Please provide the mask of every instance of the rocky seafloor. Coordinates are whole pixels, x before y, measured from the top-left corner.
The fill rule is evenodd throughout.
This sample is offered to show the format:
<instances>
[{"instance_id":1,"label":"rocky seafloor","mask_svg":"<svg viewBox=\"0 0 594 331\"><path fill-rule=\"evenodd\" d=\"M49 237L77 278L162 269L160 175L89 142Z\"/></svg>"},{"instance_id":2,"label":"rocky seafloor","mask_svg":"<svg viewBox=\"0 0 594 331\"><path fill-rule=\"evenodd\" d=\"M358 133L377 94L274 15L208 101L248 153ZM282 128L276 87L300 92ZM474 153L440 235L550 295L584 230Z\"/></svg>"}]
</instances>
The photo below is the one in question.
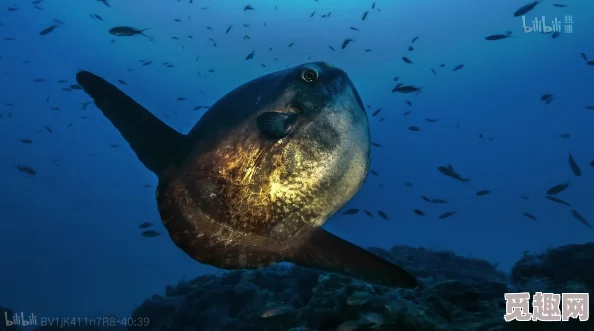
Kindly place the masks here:
<instances>
[{"instance_id":1,"label":"rocky seafloor","mask_svg":"<svg viewBox=\"0 0 594 331\"><path fill-rule=\"evenodd\" d=\"M350 331L381 330L405 331L444 330L558 330L563 331L594 330L594 319L582 322L571 318L569 322L505 322L505 292L591 293L594 286L594 243L562 246L539 253L527 253L515 263L509 275L499 271L496 266L484 260L459 256L451 252L395 245L390 251L370 247L371 251L405 268L418 277L423 285L413 290L384 288L334 274L322 273L302 268L280 265L258 270L244 270L232 271L219 276L205 275L166 288L165 295L155 295L144 302L133 313L133 317L149 317L150 326L130 327L129 330L181 331L200 330L216 331L221 330L293 331L326 330ZM0 318L0 331L17 330L4 328ZM38 331L50 331L39 327Z\"/></svg>"}]
</instances>

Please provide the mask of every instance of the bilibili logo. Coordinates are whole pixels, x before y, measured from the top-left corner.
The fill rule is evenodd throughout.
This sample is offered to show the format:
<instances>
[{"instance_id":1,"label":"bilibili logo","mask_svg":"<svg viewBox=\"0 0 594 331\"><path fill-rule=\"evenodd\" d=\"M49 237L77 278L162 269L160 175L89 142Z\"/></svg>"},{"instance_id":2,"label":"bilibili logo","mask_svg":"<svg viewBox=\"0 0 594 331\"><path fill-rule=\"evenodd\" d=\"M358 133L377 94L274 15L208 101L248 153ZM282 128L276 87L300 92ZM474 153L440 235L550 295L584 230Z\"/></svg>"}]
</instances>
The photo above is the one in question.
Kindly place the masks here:
<instances>
[{"instance_id":1,"label":"bilibili logo","mask_svg":"<svg viewBox=\"0 0 594 331\"><path fill-rule=\"evenodd\" d=\"M547 20L545 16L536 17L528 24L526 16L522 16L523 32L526 33L534 32L549 33L554 33L554 32L570 34L573 33L573 17L570 15L565 15L563 21L559 20L559 18L555 17L549 21L551 25L547 25Z\"/></svg>"}]
</instances>

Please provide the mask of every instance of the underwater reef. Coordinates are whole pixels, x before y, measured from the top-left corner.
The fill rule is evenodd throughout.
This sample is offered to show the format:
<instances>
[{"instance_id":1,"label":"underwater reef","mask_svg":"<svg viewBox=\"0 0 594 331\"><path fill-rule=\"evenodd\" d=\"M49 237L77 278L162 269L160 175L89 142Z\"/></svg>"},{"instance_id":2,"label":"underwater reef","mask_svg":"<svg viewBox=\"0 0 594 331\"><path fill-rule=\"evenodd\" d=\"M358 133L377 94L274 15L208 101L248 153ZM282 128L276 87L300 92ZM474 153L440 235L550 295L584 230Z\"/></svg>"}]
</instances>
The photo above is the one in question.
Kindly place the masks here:
<instances>
[{"instance_id":1,"label":"underwater reef","mask_svg":"<svg viewBox=\"0 0 594 331\"><path fill-rule=\"evenodd\" d=\"M594 319L583 322L571 318L569 322L504 322L505 309L504 292L566 292L591 293L594 286L594 243L561 246L538 253L526 253L514 264L510 274L503 273L494 265L484 260L459 256L452 252L405 246L395 246L389 251L377 248L369 248L372 252L405 268L418 277L422 285L416 289L393 289L368 284L348 277L291 266L278 265L258 270L238 270L219 275L202 275L190 281L182 281L174 286L166 286L165 295L154 295L139 306L133 313L134 318L150 318L150 326L129 327L129 330L189 331L194 330L322 331L383 330L405 331L444 330L594 330ZM0 322L0 331L17 330L3 327ZM50 331L46 327L38 331Z\"/></svg>"}]
</instances>

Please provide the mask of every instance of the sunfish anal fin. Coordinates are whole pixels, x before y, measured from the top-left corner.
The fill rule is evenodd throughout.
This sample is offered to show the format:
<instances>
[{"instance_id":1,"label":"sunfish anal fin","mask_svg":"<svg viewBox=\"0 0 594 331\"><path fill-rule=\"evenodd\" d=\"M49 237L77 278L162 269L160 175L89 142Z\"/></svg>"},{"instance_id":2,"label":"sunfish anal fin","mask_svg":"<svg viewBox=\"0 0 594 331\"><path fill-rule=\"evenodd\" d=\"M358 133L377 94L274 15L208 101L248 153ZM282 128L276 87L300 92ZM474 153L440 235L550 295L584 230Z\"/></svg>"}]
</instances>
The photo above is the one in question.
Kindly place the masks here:
<instances>
[{"instance_id":1,"label":"sunfish anal fin","mask_svg":"<svg viewBox=\"0 0 594 331\"><path fill-rule=\"evenodd\" d=\"M119 131L132 148L142 163L150 170L158 176L162 173L182 147L186 136L174 130L116 87L102 78L87 71L79 71L76 76L76 80L93 99L95 104Z\"/></svg>"},{"instance_id":2,"label":"sunfish anal fin","mask_svg":"<svg viewBox=\"0 0 594 331\"><path fill-rule=\"evenodd\" d=\"M302 245L286 260L297 265L327 272L331 272L349 276L369 282L390 287L409 288L415 288L419 285L417 279L411 274L402 268L366 250L330 233L320 227L314 230L308 240L300 245Z\"/></svg>"}]
</instances>

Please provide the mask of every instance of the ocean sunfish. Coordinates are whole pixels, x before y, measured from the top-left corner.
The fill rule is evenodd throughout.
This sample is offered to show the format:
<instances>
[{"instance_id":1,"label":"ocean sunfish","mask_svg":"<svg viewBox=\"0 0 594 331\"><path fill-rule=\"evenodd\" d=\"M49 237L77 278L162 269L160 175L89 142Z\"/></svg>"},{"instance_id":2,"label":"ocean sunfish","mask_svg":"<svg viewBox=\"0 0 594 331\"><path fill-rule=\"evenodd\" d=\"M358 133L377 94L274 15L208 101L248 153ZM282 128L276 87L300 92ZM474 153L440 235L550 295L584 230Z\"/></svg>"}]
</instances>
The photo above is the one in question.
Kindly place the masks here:
<instances>
[{"instance_id":1,"label":"ocean sunfish","mask_svg":"<svg viewBox=\"0 0 594 331\"><path fill-rule=\"evenodd\" d=\"M95 104L119 131L144 165L159 177L156 198L161 219L174 243L198 262L225 269L253 269L265 267L278 262L290 262L300 266L349 276L385 286L411 288L418 286L416 278L400 267L323 229L322 225L351 199L361 187L369 170L370 158L370 130L366 112L358 93L345 72L324 62L314 62L271 73L244 84L225 95L205 112L188 134L181 134L167 125L109 82L87 71L79 71L76 76L77 81L94 100Z\"/></svg>"}]
</instances>

